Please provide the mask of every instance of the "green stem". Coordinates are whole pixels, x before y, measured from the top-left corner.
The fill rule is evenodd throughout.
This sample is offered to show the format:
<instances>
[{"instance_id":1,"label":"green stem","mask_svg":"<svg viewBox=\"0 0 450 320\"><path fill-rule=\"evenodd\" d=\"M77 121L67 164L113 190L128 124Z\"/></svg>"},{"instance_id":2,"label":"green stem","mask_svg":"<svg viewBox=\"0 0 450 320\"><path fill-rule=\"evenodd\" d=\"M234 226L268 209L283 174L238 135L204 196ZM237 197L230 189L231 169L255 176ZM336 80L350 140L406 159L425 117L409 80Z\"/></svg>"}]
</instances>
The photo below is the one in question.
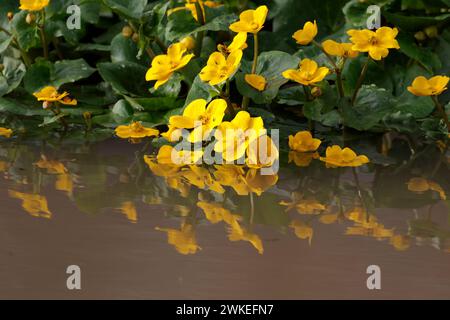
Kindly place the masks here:
<instances>
[{"instance_id":1,"label":"green stem","mask_svg":"<svg viewBox=\"0 0 450 320\"><path fill-rule=\"evenodd\" d=\"M8 31L2 27L0 27L0 32L3 32L9 36L12 36L12 34Z\"/></svg>"},{"instance_id":2,"label":"green stem","mask_svg":"<svg viewBox=\"0 0 450 320\"><path fill-rule=\"evenodd\" d=\"M360 89L363 83L367 73L369 64L370 62L370 57L368 57L366 62L364 65L359 78L356 85L355 90L353 95L351 104L354 105L354 104L356 100Z\"/></svg>"},{"instance_id":3,"label":"green stem","mask_svg":"<svg viewBox=\"0 0 450 320\"><path fill-rule=\"evenodd\" d=\"M437 109L445 123L449 132L450 132L450 123L446 112L444 108L439 102L437 96L431 96L435 104Z\"/></svg>"},{"instance_id":4,"label":"green stem","mask_svg":"<svg viewBox=\"0 0 450 320\"><path fill-rule=\"evenodd\" d=\"M259 50L259 41L257 33L255 33L254 36L254 57L251 74L256 74L258 62ZM246 96L244 96L242 103L242 107L244 110L248 108L250 102L250 98Z\"/></svg>"},{"instance_id":5,"label":"green stem","mask_svg":"<svg viewBox=\"0 0 450 320\"><path fill-rule=\"evenodd\" d=\"M203 42L205 34L204 30L199 32L197 34L196 40L195 55L196 57L200 57L202 52ZM197 2L196 0L195 5L198 21L199 21L201 25L205 25L206 21L203 12L202 8L198 0Z\"/></svg>"},{"instance_id":6,"label":"green stem","mask_svg":"<svg viewBox=\"0 0 450 320\"><path fill-rule=\"evenodd\" d=\"M44 8L41 12L41 15L42 19L41 23L38 27L40 32L40 36L42 45L43 46L44 58L47 59L49 58L48 44L46 39L45 30L45 22L46 18L45 14L45 10Z\"/></svg>"}]
</instances>

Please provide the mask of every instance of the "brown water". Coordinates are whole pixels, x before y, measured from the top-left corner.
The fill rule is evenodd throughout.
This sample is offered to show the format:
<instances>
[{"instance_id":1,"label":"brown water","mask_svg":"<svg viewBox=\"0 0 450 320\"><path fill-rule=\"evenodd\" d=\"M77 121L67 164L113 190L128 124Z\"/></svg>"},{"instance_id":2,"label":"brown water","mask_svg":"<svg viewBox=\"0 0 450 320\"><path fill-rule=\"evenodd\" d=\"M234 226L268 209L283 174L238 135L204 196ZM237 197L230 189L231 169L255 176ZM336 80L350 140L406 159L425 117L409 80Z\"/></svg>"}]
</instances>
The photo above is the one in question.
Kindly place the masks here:
<instances>
[{"instance_id":1,"label":"brown water","mask_svg":"<svg viewBox=\"0 0 450 320\"><path fill-rule=\"evenodd\" d=\"M132 145L114 140L99 144L76 146L54 144L5 142L0 145L0 298L66 298L213 299L408 298L450 299L450 257L449 182L448 157L433 146L424 147L413 155L406 153L399 155L388 153L390 164L371 165L355 169L328 169L316 159L307 167L298 167L293 163L287 164L287 155L282 155L282 167L275 187L266 180L260 187L260 194L238 196L232 188L226 187L225 196L190 185L186 178L177 190L168 178L155 176L143 160L143 145ZM66 288L66 267L77 264L82 270L82 290L72 292ZM381 290L368 290L366 269L370 264L381 267ZM216 211L208 210L212 203Z\"/></svg>"}]
</instances>

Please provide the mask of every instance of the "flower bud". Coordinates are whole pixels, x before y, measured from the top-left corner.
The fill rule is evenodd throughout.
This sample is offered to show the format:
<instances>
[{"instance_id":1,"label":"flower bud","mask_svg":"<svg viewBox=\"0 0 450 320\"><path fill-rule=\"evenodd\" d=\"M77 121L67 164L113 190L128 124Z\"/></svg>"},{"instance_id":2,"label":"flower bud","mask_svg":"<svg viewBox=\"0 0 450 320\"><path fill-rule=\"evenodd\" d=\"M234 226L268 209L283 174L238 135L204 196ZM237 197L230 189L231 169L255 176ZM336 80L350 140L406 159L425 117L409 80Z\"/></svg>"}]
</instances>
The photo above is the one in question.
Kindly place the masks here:
<instances>
[{"instance_id":1,"label":"flower bud","mask_svg":"<svg viewBox=\"0 0 450 320\"><path fill-rule=\"evenodd\" d=\"M132 36L132 41L136 43L139 41L139 35L136 33L135 32Z\"/></svg>"},{"instance_id":2,"label":"flower bud","mask_svg":"<svg viewBox=\"0 0 450 320\"><path fill-rule=\"evenodd\" d=\"M46 109L44 110L51 108L52 106L52 102L46 101L44 101L43 104L43 109Z\"/></svg>"},{"instance_id":3,"label":"flower bud","mask_svg":"<svg viewBox=\"0 0 450 320\"><path fill-rule=\"evenodd\" d=\"M195 48L195 40L190 36L184 38L179 42L189 51Z\"/></svg>"},{"instance_id":4,"label":"flower bud","mask_svg":"<svg viewBox=\"0 0 450 320\"><path fill-rule=\"evenodd\" d=\"M418 41L425 41L427 37L425 33L426 32L420 31L418 32L416 32L414 36Z\"/></svg>"},{"instance_id":5,"label":"flower bud","mask_svg":"<svg viewBox=\"0 0 450 320\"><path fill-rule=\"evenodd\" d=\"M438 35L438 28L435 26L430 26L428 27L424 29L426 30L424 30L426 34L429 38L436 38Z\"/></svg>"},{"instance_id":6,"label":"flower bud","mask_svg":"<svg viewBox=\"0 0 450 320\"><path fill-rule=\"evenodd\" d=\"M322 95L322 91L321 88L317 87L314 87L311 91L312 96L316 98L321 96Z\"/></svg>"},{"instance_id":7,"label":"flower bud","mask_svg":"<svg viewBox=\"0 0 450 320\"><path fill-rule=\"evenodd\" d=\"M124 26L122 30L122 33L123 37L130 38L133 34L134 33L132 28L129 26Z\"/></svg>"},{"instance_id":8,"label":"flower bud","mask_svg":"<svg viewBox=\"0 0 450 320\"><path fill-rule=\"evenodd\" d=\"M83 114L83 118L87 121L91 120L92 118L92 114L89 112L84 112Z\"/></svg>"},{"instance_id":9,"label":"flower bud","mask_svg":"<svg viewBox=\"0 0 450 320\"><path fill-rule=\"evenodd\" d=\"M26 23L30 25L34 23L36 21L36 17L35 14L34 14L30 12L30 13L27 14L26 19Z\"/></svg>"},{"instance_id":10,"label":"flower bud","mask_svg":"<svg viewBox=\"0 0 450 320\"><path fill-rule=\"evenodd\" d=\"M14 15L14 13L13 12L9 12L8 11L7 16L8 21L11 21L13 19Z\"/></svg>"}]
</instances>

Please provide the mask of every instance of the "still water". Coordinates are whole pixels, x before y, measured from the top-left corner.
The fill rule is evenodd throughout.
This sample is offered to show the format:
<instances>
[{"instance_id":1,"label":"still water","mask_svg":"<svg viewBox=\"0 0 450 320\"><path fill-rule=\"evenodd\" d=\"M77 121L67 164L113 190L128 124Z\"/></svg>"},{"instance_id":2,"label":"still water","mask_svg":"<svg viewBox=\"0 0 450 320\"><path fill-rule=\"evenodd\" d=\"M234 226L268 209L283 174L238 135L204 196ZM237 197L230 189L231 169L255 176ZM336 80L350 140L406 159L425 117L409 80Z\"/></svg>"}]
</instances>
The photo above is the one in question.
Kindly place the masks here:
<instances>
[{"instance_id":1,"label":"still water","mask_svg":"<svg viewBox=\"0 0 450 320\"><path fill-rule=\"evenodd\" d=\"M145 145L111 140L106 142L78 144L54 142L0 142L0 298L60 298L215 299L408 298L450 299L450 274L449 157L444 147L437 145L422 146L413 151L401 140L379 147L380 160L356 169L332 169L310 156L281 153L281 168L277 176L262 177L250 172L240 180L237 168L192 169L181 176L143 157L156 151ZM82 270L82 291L69 291L66 287L66 267L77 264ZM368 290L366 268L377 264L381 269L381 290ZM224 189L219 193L211 190Z\"/></svg>"}]
</instances>

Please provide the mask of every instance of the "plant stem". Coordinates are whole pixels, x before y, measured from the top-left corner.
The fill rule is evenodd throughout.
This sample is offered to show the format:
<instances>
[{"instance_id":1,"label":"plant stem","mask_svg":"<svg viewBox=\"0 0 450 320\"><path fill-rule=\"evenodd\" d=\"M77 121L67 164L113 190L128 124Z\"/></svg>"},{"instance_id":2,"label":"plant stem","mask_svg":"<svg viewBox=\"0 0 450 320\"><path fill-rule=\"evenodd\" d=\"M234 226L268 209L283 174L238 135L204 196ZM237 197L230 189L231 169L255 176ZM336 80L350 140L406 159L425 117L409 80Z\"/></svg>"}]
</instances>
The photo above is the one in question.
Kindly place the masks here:
<instances>
[{"instance_id":1,"label":"plant stem","mask_svg":"<svg viewBox=\"0 0 450 320\"><path fill-rule=\"evenodd\" d=\"M259 50L259 42L258 35L256 32L254 35L254 57L251 74L256 74L258 62ZM250 98L246 96L243 99L242 103L242 107L244 110L247 109L250 101Z\"/></svg>"},{"instance_id":2,"label":"plant stem","mask_svg":"<svg viewBox=\"0 0 450 320\"><path fill-rule=\"evenodd\" d=\"M2 27L0 27L0 32L4 32L6 35L11 36L13 35L8 31Z\"/></svg>"},{"instance_id":3,"label":"plant stem","mask_svg":"<svg viewBox=\"0 0 450 320\"><path fill-rule=\"evenodd\" d=\"M40 32L40 36L42 45L43 46L44 58L47 59L49 58L48 44L47 43L45 32L45 22L46 18L45 14L45 10L44 8L41 12L41 19L42 19L41 23L38 27Z\"/></svg>"},{"instance_id":4,"label":"plant stem","mask_svg":"<svg viewBox=\"0 0 450 320\"><path fill-rule=\"evenodd\" d=\"M335 61L324 49L322 45L315 41L313 41L313 44L321 50L325 55L332 65L336 74L337 78L337 85L339 94L342 99L345 95L343 87L342 74L341 75L342 71L341 68L339 68Z\"/></svg>"},{"instance_id":5,"label":"plant stem","mask_svg":"<svg viewBox=\"0 0 450 320\"><path fill-rule=\"evenodd\" d=\"M200 57L202 52L203 42L205 34L204 30L199 32L197 34L196 40L195 55L196 57ZM201 5L198 0L197 2L196 0L195 5L197 16L197 18L201 25L205 25L206 21L203 12Z\"/></svg>"},{"instance_id":6,"label":"plant stem","mask_svg":"<svg viewBox=\"0 0 450 320\"><path fill-rule=\"evenodd\" d=\"M447 127L448 131L450 131L450 123L446 112L444 108L439 102L437 96L431 96L435 104L437 109L445 123Z\"/></svg>"},{"instance_id":7,"label":"plant stem","mask_svg":"<svg viewBox=\"0 0 450 320\"><path fill-rule=\"evenodd\" d=\"M353 95L351 104L354 105L354 104L356 100L360 89L363 83L367 73L369 64L370 62L370 57L368 57L366 62L364 65L359 78L356 85L355 90Z\"/></svg>"}]
</instances>

